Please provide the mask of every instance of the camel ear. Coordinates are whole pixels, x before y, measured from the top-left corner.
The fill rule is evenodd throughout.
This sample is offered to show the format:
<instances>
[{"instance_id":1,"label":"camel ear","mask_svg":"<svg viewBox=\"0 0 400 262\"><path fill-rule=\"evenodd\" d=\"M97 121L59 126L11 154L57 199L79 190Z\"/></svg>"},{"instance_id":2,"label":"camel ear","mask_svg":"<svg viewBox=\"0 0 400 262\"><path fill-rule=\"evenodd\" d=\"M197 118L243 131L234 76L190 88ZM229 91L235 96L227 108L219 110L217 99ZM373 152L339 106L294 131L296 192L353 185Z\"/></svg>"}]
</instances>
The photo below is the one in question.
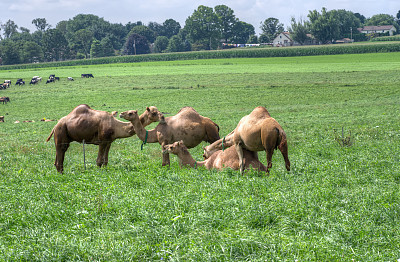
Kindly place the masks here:
<instances>
[{"instance_id":1,"label":"camel ear","mask_svg":"<svg viewBox=\"0 0 400 262\"><path fill-rule=\"evenodd\" d=\"M150 108L148 107L145 108L147 109L145 110L150 111Z\"/></svg>"}]
</instances>

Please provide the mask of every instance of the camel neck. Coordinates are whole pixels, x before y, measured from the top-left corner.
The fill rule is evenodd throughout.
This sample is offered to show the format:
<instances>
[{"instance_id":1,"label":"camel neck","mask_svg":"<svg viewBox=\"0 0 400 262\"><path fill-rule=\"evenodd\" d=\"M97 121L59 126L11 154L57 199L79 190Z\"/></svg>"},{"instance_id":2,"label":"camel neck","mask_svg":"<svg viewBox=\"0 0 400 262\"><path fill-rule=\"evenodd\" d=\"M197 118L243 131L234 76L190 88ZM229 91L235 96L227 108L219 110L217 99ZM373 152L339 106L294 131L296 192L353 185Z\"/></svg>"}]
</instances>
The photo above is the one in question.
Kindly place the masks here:
<instances>
[{"instance_id":1,"label":"camel neck","mask_svg":"<svg viewBox=\"0 0 400 262\"><path fill-rule=\"evenodd\" d=\"M135 133L132 123L120 121L118 119L115 124L115 132L116 138L126 138L134 135Z\"/></svg>"},{"instance_id":2,"label":"camel neck","mask_svg":"<svg viewBox=\"0 0 400 262\"><path fill-rule=\"evenodd\" d=\"M185 166L188 165L194 168L198 167L203 165L203 162L198 162L195 160L193 158L190 153L186 150L182 152L181 152L178 154L179 162L181 166Z\"/></svg>"}]
</instances>

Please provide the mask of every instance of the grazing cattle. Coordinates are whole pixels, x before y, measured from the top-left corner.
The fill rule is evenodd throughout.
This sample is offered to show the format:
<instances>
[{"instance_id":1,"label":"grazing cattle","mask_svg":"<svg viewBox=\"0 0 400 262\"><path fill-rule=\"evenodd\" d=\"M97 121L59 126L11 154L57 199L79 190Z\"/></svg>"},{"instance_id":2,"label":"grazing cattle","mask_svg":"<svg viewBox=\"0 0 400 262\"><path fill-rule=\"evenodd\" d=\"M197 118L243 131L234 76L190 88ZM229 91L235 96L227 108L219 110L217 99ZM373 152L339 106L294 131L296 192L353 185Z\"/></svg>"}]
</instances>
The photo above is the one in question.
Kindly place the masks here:
<instances>
[{"instance_id":1,"label":"grazing cattle","mask_svg":"<svg viewBox=\"0 0 400 262\"><path fill-rule=\"evenodd\" d=\"M71 81L75 81L74 80L72 77L68 77L67 80Z\"/></svg>"},{"instance_id":2,"label":"grazing cattle","mask_svg":"<svg viewBox=\"0 0 400 262\"><path fill-rule=\"evenodd\" d=\"M32 79L29 84L32 85L32 84L36 84L40 81L36 79Z\"/></svg>"},{"instance_id":3,"label":"grazing cattle","mask_svg":"<svg viewBox=\"0 0 400 262\"><path fill-rule=\"evenodd\" d=\"M81 77L84 78L94 78L93 74L81 74Z\"/></svg>"},{"instance_id":4,"label":"grazing cattle","mask_svg":"<svg viewBox=\"0 0 400 262\"><path fill-rule=\"evenodd\" d=\"M55 80L59 81L61 79L58 77L54 77L54 81Z\"/></svg>"},{"instance_id":5,"label":"grazing cattle","mask_svg":"<svg viewBox=\"0 0 400 262\"><path fill-rule=\"evenodd\" d=\"M0 116L0 122L4 122L4 116Z\"/></svg>"},{"instance_id":6,"label":"grazing cattle","mask_svg":"<svg viewBox=\"0 0 400 262\"><path fill-rule=\"evenodd\" d=\"M7 84L11 85L11 80L5 80L4 83L9 83Z\"/></svg>"},{"instance_id":7,"label":"grazing cattle","mask_svg":"<svg viewBox=\"0 0 400 262\"><path fill-rule=\"evenodd\" d=\"M25 83L26 82L22 80L24 79L19 79L16 81L16 85L24 85Z\"/></svg>"},{"instance_id":8,"label":"grazing cattle","mask_svg":"<svg viewBox=\"0 0 400 262\"><path fill-rule=\"evenodd\" d=\"M49 78L46 82L46 84L51 83L56 81L52 78L50 80Z\"/></svg>"},{"instance_id":9,"label":"grazing cattle","mask_svg":"<svg viewBox=\"0 0 400 262\"><path fill-rule=\"evenodd\" d=\"M5 89L9 88L9 85L11 84L7 83L3 83L0 88L1 89Z\"/></svg>"},{"instance_id":10,"label":"grazing cattle","mask_svg":"<svg viewBox=\"0 0 400 262\"><path fill-rule=\"evenodd\" d=\"M3 102L1 103L6 104L7 102L11 102L10 101L9 97L0 97L0 103Z\"/></svg>"}]
</instances>

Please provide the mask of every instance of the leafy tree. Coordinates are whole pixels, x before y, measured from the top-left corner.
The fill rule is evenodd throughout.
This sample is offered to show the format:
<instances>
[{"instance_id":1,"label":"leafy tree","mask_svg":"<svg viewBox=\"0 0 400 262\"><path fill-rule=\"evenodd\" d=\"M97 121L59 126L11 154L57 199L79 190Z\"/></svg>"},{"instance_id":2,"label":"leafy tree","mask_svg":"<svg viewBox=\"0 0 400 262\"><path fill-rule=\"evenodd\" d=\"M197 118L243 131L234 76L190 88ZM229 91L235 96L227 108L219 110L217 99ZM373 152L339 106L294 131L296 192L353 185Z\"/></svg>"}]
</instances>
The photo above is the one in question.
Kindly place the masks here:
<instances>
[{"instance_id":1,"label":"leafy tree","mask_svg":"<svg viewBox=\"0 0 400 262\"><path fill-rule=\"evenodd\" d=\"M45 31L51 27L47 22L45 18L37 18L33 20L32 19L32 24L34 24L36 26L37 30L44 32Z\"/></svg>"},{"instance_id":2,"label":"leafy tree","mask_svg":"<svg viewBox=\"0 0 400 262\"><path fill-rule=\"evenodd\" d=\"M158 53L162 53L163 52L167 49L169 42L169 41L168 37L164 36L158 36L155 41L154 44L154 52Z\"/></svg>"},{"instance_id":3,"label":"leafy tree","mask_svg":"<svg viewBox=\"0 0 400 262\"><path fill-rule=\"evenodd\" d=\"M179 32L181 28L181 24L173 19L168 19L164 21L162 27L162 34L159 34L170 38L174 35L177 35Z\"/></svg>"},{"instance_id":4,"label":"leafy tree","mask_svg":"<svg viewBox=\"0 0 400 262\"><path fill-rule=\"evenodd\" d=\"M6 65L19 64L21 61L20 55L18 51L18 46L14 41L7 39L1 42L2 58L2 63Z\"/></svg>"},{"instance_id":5,"label":"leafy tree","mask_svg":"<svg viewBox=\"0 0 400 262\"><path fill-rule=\"evenodd\" d=\"M22 62L26 63L30 63L42 61L44 57L42 49L36 42L30 41L25 41L23 45L21 57L22 58Z\"/></svg>"},{"instance_id":6,"label":"leafy tree","mask_svg":"<svg viewBox=\"0 0 400 262\"><path fill-rule=\"evenodd\" d=\"M86 29L81 29L74 33L73 40L75 45L75 49L79 51L81 51L85 54L86 58L90 51L91 44L93 40L93 34L90 30Z\"/></svg>"},{"instance_id":7,"label":"leafy tree","mask_svg":"<svg viewBox=\"0 0 400 262\"><path fill-rule=\"evenodd\" d=\"M92 42L90 50L90 57L93 58L99 57L103 57L103 49L100 41L96 39Z\"/></svg>"},{"instance_id":8,"label":"leafy tree","mask_svg":"<svg viewBox=\"0 0 400 262\"><path fill-rule=\"evenodd\" d=\"M332 12L327 12L326 8L322 8L322 12L320 14L317 10L310 11L308 16L310 20L310 30L313 36L317 39L323 43L327 43L332 40L339 39L340 33L339 22Z\"/></svg>"},{"instance_id":9,"label":"leafy tree","mask_svg":"<svg viewBox=\"0 0 400 262\"><path fill-rule=\"evenodd\" d=\"M237 22L238 24L238 19L235 17L234 12L232 9L225 5L218 5L214 8L215 12L215 13L218 17L220 25L221 31L221 36L225 43L228 43L233 37L235 32L234 28Z\"/></svg>"},{"instance_id":10,"label":"leafy tree","mask_svg":"<svg viewBox=\"0 0 400 262\"><path fill-rule=\"evenodd\" d=\"M153 43L155 40L155 32L153 31L148 27L143 25L139 25L132 28L129 34L137 34L143 36L151 43Z\"/></svg>"},{"instance_id":11,"label":"leafy tree","mask_svg":"<svg viewBox=\"0 0 400 262\"><path fill-rule=\"evenodd\" d=\"M263 34L262 33L259 37L259 43L268 43L272 42L267 35Z\"/></svg>"},{"instance_id":12,"label":"leafy tree","mask_svg":"<svg viewBox=\"0 0 400 262\"><path fill-rule=\"evenodd\" d=\"M167 49L168 52L181 52L185 51L185 47L183 42L181 38L177 35L171 37L168 44Z\"/></svg>"},{"instance_id":13,"label":"leafy tree","mask_svg":"<svg viewBox=\"0 0 400 262\"><path fill-rule=\"evenodd\" d=\"M233 30L233 34L232 38L230 42L235 43L242 44L247 43L250 37L254 35L255 35L255 30L254 26L245 22L239 21L234 25Z\"/></svg>"},{"instance_id":14,"label":"leafy tree","mask_svg":"<svg viewBox=\"0 0 400 262\"><path fill-rule=\"evenodd\" d=\"M13 34L17 33L18 26L16 25L14 21L10 20L8 20L5 24L1 25L2 28L4 32L3 34L5 38L9 38L12 37Z\"/></svg>"},{"instance_id":15,"label":"leafy tree","mask_svg":"<svg viewBox=\"0 0 400 262\"><path fill-rule=\"evenodd\" d=\"M64 58L68 57L69 50L68 45L68 43L62 32L57 29L48 29L43 35L43 44L44 56L47 61L57 61Z\"/></svg>"},{"instance_id":16,"label":"leafy tree","mask_svg":"<svg viewBox=\"0 0 400 262\"><path fill-rule=\"evenodd\" d=\"M113 46L112 41L108 36L104 38L100 41L100 43L102 48L103 54L103 56L107 57L108 56L114 56L115 54L115 52Z\"/></svg>"},{"instance_id":17,"label":"leafy tree","mask_svg":"<svg viewBox=\"0 0 400 262\"><path fill-rule=\"evenodd\" d=\"M263 34L267 35L269 39L273 39L282 32L284 31L284 27L282 23L279 22L279 19L271 17L262 22L260 28L262 30Z\"/></svg>"},{"instance_id":18,"label":"leafy tree","mask_svg":"<svg viewBox=\"0 0 400 262\"><path fill-rule=\"evenodd\" d=\"M156 37L159 36L163 35L163 25L156 22L149 22L147 26L151 31L153 31Z\"/></svg>"},{"instance_id":19,"label":"leafy tree","mask_svg":"<svg viewBox=\"0 0 400 262\"><path fill-rule=\"evenodd\" d=\"M357 17L360 21L360 22L363 26L364 22L365 24L366 18L365 16L360 14L361 13L354 13L355 17Z\"/></svg>"},{"instance_id":20,"label":"leafy tree","mask_svg":"<svg viewBox=\"0 0 400 262\"><path fill-rule=\"evenodd\" d=\"M215 48L218 46L221 34L220 33L220 29L219 18L214 12L212 8L201 5L195 10L193 14L187 18L184 27L188 34L189 39L194 43L201 49L210 49Z\"/></svg>"},{"instance_id":21,"label":"leafy tree","mask_svg":"<svg viewBox=\"0 0 400 262\"><path fill-rule=\"evenodd\" d=\"M123 54L128 55L145 54L150 53L150 49L149 44L147 38L138 34L133 33L128 35L128 37L123 48Z\"/></svg>"},{"instance_id":22,"label":"leafy tree","mask_svg":"<svg viewBox=\"0 0 400 262\"><path fill-rule=\"evenodd\" d=\"M291 35L290 35L293 40L303 45L308 38L307 34L309 33L308 25L307 22L306 22L301 19L297 22L295 18L293 16L291 19L291 25L289 29Z\"/></svg>"},{"instance_id":23,"label":"leafy tree","mask_svg":"<svg viewBox=\"0 0 400 262\"><path fill-rule=\"evenodd\" d=\"M258 43L258 39L256 35L251 35L253 36L250 36L247 42L249 44L257 44Z\"/></svg>"},{"instance_id":24,"label":"leafy tree","mask_svg":"<svg viewBox=\"0 0 400 262\"><path fill-rule=\"evenodd\" d=\"M357 28L361 27L361 23L359 19L360 18L357 18L353 12L340 9L342 10L334 10L328 11L334 16L338 22L337 26L339 26L339 38L350 37L350 34L353 29L355 32Z\"/></svg>"}]
</instances>

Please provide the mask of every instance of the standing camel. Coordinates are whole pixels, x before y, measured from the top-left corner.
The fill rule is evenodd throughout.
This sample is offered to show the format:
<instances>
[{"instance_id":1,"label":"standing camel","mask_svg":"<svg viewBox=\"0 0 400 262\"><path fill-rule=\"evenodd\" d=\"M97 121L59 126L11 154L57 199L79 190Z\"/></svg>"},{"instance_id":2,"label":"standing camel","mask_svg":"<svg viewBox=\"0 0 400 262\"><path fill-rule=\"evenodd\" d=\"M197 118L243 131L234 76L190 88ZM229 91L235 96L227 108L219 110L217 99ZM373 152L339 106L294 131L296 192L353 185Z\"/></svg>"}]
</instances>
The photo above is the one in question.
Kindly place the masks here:
<instances>
[{"instance_id":1,"label":"standing camel","mask_svg":"<svg viewBox=\"0 0 400 262\"><path fill-rule=\"evenodd\" d=\"M164 146L163 154L170 153L174 154L178 156L180 167L188 165L195 168L198 166L204 166L208 169L214 169L221 170L225 168L230 168L234 170L239 170L239 158L237 153L234 147L227 148L226 150L218 150L210 156L210 157L203 161L198 161L194 160L187 148L182 141L178 141L168 145ZM259 171L263 172L267 172L267 168L259 161L257 153L244 149L243 152L244 165L245 169L250 169L251 167Z\"/></svg>"},{"instance_id":2,"label":"standing camel","mask_svg":"<svg viewBox=\"0 0 400 262\"><path fill-rule=\"evenodd\" d=\"M219 139L219 126L210 119L202 116L191 107L184 107L179 111L177 115L165 118L164 122L160 119L160 123L152 130L146 131L140 121L136 110L127 111L120 114L121 118L131 121L138 136L145 143L154 143L158 142L162 147L162 151L165 147L165 146L174 142L182 140L187 147L188 148L192 148L204 141L212 143ZM169 153L164 153L162 164L164 166L170 164Z\"/></svg>"},{"instance_id":3,"label":"standing camel","mask_svg":"<svg viewBox=\"0 0 400 262\"><path fill-rule=\"evenodd\" d=\"M115 139L126 138L134 135L135 131L132 124L118 120L111 114L107 112L91 109L88 105L82 104L73 109L68 115L61 118L52 130L46 141L49 141L54 133L54 139L56 150L56 154L55 165L58 172L62 173L65 154L71 142L75 141L81 143L92 144L99 145L98 157L96 162L99 167L108 165L108 155L111 144ZM156 107L152 106L146 108L145 112L140 116L139 121L144 127L153 122L159 121L163 117Z\"/></svg>"},{"instance_id":4,"label":"standing camel","mask_svg":"<svg viewBox=\"0 0 400 262\"><path fill-rule=\"evenodd\" d=\"M239 122L234 131L233 131L225 137L204 148L204 157L206 158L213 154L216 150L220 150L224 147L226 148L234 145L239 156L240 170L242 172L244 171L243 158L243 149L256 152L264 150L266 152L267 162L267 167L268 169L272 167L272 156L275 149L278 148L281 152L285 161L286 170L290 171L290 162L288 158L288 152L286 135L284 131L277 121L273 118L270 115L266 108L259 106L254 109L249 115L243 117Z\"/></svg>"}]
</instances>

